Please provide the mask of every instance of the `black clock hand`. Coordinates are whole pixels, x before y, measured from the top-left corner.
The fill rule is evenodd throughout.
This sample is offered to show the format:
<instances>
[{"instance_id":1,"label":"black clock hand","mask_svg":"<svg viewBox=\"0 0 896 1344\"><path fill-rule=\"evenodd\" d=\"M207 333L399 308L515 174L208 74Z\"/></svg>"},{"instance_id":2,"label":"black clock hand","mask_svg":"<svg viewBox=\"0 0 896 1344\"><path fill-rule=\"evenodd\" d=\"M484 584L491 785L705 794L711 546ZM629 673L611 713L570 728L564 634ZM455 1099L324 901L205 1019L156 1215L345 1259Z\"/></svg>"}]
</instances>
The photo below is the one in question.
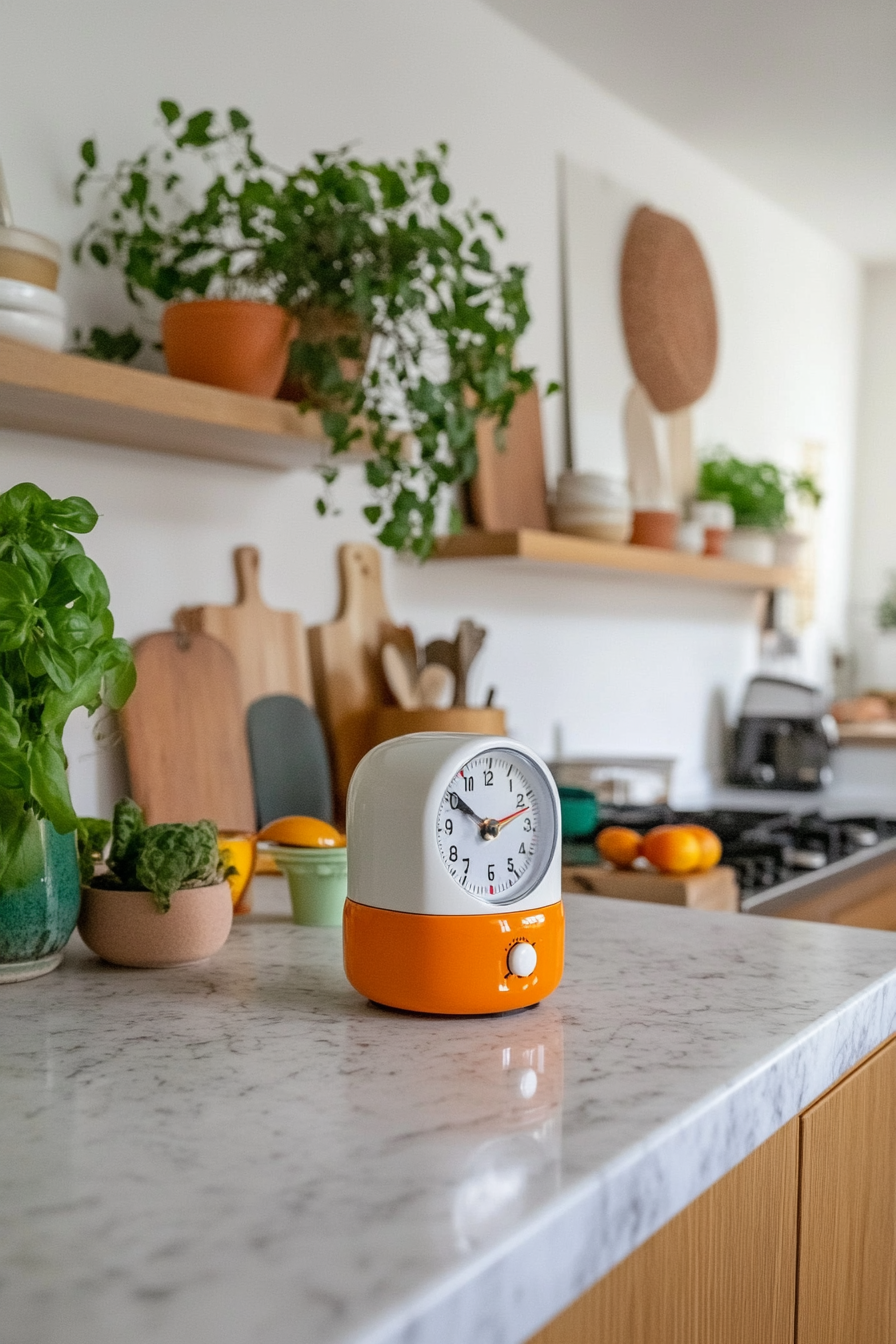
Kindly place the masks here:
<instances>
[{"instance_id":1,"label":"black clock hand","mask_svg":"<svg viewBox=\"0 0 896 1344\"><path fill-rule=\"evenodd\" d=\"M456 792L452 792L452 806L456 809L463 811L472 818L480 829L487 823L474 812L460 797Z\"/></svg>"}]
</instances>

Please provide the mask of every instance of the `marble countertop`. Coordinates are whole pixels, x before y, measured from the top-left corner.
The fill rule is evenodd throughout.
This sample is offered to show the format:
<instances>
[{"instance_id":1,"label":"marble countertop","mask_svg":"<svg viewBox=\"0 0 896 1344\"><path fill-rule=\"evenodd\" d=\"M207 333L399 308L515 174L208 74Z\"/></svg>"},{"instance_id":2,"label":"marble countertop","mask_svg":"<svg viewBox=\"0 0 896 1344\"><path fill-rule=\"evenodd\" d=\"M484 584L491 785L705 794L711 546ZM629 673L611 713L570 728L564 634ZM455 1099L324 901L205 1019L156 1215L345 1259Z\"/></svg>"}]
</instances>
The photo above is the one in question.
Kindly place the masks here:
<instances>
[{"instance_id":1,"label":"marble countertop","mask_svg":"<svg viewBox=\"0 0 896 1344\"><path fill-rule=\"evenodd\" d=\"M166 971L130 971L103 965L75 939L59 972L0 990L0 1336L4 1344L386 1344L520 1344L896 1029L896 934L570 896L566 979L549 1001L519 1016L459 1021L424 1019L377 1010L354 993L341 974L340 930L298 928L288 922L285 883L257 880L259 913L238 921L225 949L209 963Z\"/></svg>"}]
</instances>

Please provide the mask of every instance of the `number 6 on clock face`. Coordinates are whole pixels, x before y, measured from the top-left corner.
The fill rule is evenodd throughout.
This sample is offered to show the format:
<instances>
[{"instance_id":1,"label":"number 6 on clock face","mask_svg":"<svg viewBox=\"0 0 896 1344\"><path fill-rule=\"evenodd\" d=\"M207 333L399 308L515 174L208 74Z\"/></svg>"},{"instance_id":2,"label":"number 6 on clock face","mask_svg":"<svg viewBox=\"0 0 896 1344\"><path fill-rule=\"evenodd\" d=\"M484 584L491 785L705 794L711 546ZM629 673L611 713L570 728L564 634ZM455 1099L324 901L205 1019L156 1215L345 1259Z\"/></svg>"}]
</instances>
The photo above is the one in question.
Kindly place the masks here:
<instances>
[{"instance_id":1,"label":"number 6 on clock face","mask_svg":"<svg viewBox=\"0 0 896 1344\"><path fill-rule=\"evenodd\" d=\"M440 801L436 827L439 853L451 877L469 894L494 904L509 904L525 898L542 880L556 848L556 821L550 788L539 765L512 749L490 749L469 760L452 778Z\"/></svg>"}]
</instances>

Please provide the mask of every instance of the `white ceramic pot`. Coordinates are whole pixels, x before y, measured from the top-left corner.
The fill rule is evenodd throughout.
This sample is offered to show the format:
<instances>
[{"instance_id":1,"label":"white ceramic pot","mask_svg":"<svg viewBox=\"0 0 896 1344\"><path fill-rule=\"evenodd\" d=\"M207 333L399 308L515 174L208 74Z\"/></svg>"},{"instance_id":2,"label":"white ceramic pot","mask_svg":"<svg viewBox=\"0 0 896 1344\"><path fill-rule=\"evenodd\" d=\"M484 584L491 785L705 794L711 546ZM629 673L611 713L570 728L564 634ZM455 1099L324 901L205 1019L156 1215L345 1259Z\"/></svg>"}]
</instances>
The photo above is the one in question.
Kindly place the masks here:
<instances>
[{"instance_id":1,"label":"white ceramic pot","mask_svg":"<svg viewBox=\"0 0 896 1344\"><path fill-rule=\"evenodd\" d=\"M0 309L8 309L23 312L42 313L65 321L67 316L67 307L64 299L57 293L41 286L0 276Z\"/></svg>"},{"instance_id":2,"label":"white ceramic pot","mask_svg":"<svg viewBox=\"0 0 896 1344\"><path fill-rule=\"evenodd\" d=\"M557 478L556 501L559 507L594 508L619 512L629 510L631 506L629 490L624 480L599 473L564 472Z\"/></svg>"},{"instance_id":3,"label":"white ceramic pot","mask_svg":"<svg viewBox=\"0 0 896 1344\"><path fill-rule=\"evenodd\" d=\"M695 519L679 523L676 542L676 550L691 554L703 554L705 541L705 529L703 524Z\"/></svg>"},{"instance_id":4,"label":"white ceramic pot","mask_svg":"<svg viewBox=\"0 0 896 1344\"><path fill-rule=\"evenodd\" d=\"M105 961L121 966L155 968L186 964L207 959L223 947L230 932L233 916L233 903L230 885L225 881L214 886L186 889L172 893L170 910L159 912L149 892L110 890L90 887L83 889L78 929L85 944Z\"/></svg>"},{"instance_id":5,"label":"white ceramic pot","mask_svg":"<svg viewBox=\"0 0 896 1344\"><path fill-rule=\"evenodd\" d=\"M727 501L713 500L703 501L695 500L690 504L689 513L691 520L701 523L705 529L710 529L728 532L732 531L735 525L734 509Z\"/></svg>"},{"instance_id":6,"label":"white ceramic pot","mask_svg":"<svg viewBox=\"0 0 896 1344\"><path fill-rule=\"evenodd\" d=\"M725 536L723 547L723 553L726 558L759 566L772 566L775 561L775 535L767 530L757 528L737 527Z\"/></svg>"},{"instance_id":7,"label":"white ceramic pot","mask_svg":"<svg viewBox=\"0 0 896 1344\"><path fill-rule=\"evenodd\" d=\"M808 539L802 535L791 531L783 530L774 534L775 551L774 564L789 567L795 566L799 561L801 553Z\"/></svg>"},{"instance_id":8,"label":"white ceramic pot","mask_svg":"<svg viewBox=\"0 0 896 1344\"><path fill-rule=\"evenodd\" d=\"M0 307L0 336L7 337L54 351L61 351L64 345L66 328L64 320L60 317L41 312L29 312Z\"/></svg>"}]
</instances>

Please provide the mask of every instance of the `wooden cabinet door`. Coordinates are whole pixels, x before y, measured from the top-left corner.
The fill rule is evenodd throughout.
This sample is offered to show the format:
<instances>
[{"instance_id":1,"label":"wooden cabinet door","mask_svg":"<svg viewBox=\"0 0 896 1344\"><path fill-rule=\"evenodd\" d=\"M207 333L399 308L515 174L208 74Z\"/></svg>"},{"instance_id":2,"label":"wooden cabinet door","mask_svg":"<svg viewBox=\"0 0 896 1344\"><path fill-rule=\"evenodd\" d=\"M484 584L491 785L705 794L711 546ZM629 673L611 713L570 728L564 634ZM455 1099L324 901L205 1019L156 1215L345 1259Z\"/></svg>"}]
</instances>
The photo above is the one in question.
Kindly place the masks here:
<instances>
[{"instance_id":1,"label":"wooden cabinet door","mask_svg":"<svg viewBox=\"0 0 896 1344\"><path fill-rule=\"evenodd\" d=\"M798 1287L796 1344L892 1344L896 1339L896 1041L889 1042L801 1115L801 1168Z\"/></svg>"},{"instance_id":2,"label":"wooden cabinet door","mask_svg":"<svg viewBox=\"0 0 896 1344\"><path fill-rule=\"evenodd\" d=\"M797 1213L799 1118L793 1119L530 1340L529 1344L793 1344Z\"/></svg>"}]
</instances>

